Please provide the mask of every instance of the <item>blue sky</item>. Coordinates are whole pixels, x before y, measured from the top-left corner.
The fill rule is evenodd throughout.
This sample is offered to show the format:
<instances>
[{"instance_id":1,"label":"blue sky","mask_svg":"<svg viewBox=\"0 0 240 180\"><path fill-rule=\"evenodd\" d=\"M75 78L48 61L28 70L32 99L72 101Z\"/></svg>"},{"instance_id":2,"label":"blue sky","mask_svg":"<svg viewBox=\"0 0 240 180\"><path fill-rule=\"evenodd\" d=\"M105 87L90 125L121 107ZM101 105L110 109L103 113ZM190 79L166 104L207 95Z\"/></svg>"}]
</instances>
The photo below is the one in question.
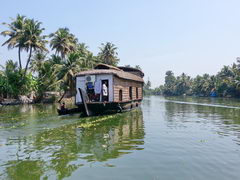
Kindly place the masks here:
<instances>
[{"instance_id":1,"label":"blue sky","mask_svg":"<svg viewBox=\"0 0 240 180\"><path fill-rule=\"evenodd\" d=\"M164 83L164 78L166 70L172 70L177 76L183 72L193 76L205 73L214 74L218 72L223 65L230 65L235 61L236 57L240 56L240 1L238 0L125 0L90 0L86 1L80 0L40 0L36 1L30 0L12 0L1 2L0 11L0 22L10 22L9 17L15 17L17 13L33 18L42 22L45 29L45 35L54 32L60 27L68 27L72 33L76 35L80 42L84 42L88 45L90 50L97 54L100 44L107 41L114 43L118 48L119 57L121 61L120 65L130 64L131 65L140 65L145 73L145 79L149 78L152 82L153 88ZM6 47L0 47L0 63L2 64L8 59L12 59L17 60L17 52L13 50L8 51ZM0 37L0 45L5 41L4 37ZM6 29L3 25L0 25L0 32Z\"/></svg>"}]
</instances>

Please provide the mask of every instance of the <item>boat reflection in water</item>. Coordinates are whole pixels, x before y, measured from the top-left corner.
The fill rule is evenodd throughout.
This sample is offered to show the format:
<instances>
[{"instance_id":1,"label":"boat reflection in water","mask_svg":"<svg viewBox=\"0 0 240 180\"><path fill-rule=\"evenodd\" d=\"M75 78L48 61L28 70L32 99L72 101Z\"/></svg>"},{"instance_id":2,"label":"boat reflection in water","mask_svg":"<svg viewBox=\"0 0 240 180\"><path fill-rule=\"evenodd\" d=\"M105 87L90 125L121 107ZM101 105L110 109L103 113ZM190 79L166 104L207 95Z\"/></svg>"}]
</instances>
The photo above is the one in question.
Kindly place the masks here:
<instances>
[{"instance_id":1,"label":"boat reflection in water","mask_svg":"<svg viewBox=\"0 0 240 180\"><path fill-rule=\"evenodd\" d=\"M9 154L11 158L7 158L10 160L0 167L4 168L2 173L0 170L0 178L19 179L42 179L46 178L61 179L68 177L77 169L83 166L114 166L114 164L109 164L108 160L120 157L125 154L131 153L137 150L142 150L144 142L144 132L142 111L138 109L130 112L120 114L105 116L85 118L73 123L59 127L39 132L35 135L30 136L25 136L19 139L8 139L6 144L16 149L16 153Z\"/></svg>"}]
</instances>

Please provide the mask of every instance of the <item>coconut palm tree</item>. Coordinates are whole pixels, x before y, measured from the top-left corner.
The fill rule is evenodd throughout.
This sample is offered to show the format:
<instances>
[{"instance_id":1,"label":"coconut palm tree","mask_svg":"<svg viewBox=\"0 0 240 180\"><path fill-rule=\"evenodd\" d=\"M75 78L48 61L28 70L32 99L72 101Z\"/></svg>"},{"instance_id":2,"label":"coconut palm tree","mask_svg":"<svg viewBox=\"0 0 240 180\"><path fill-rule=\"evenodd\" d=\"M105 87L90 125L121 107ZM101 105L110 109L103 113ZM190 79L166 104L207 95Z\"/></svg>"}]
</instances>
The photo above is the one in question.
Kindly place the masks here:
<instances>
[{"instance_id":1,"label":"coconut palm tree","mask_svg":"<svg viewBox=\"0 0 240 180\"><path fill-rule=\"evenodd\" d=\"M78 52L79 52L81 56L84 56L89 53L88 46L84 43L80 43L76 46L78 47L76 48Z\"/></svg>"},{"instance_id":2,"label":"coconut palm tree","mask_svg":"<svg viewBox=\"0 0 240 180\"><path fill-rule=\"evenodd\" d=\"M54 33L52 33L48 36L51 38L52 38L50 42L50 48L51 46L52 50L55 50L55 55L60 54L63 59L64 59L66 55L75 50L76 46L78 40L77 39L74 35L70 33L68 28L60 28Z\"/></svg>"},{"instance_id":3,"label":"coconut palm tree","mask_svg":"<svg viewBox=\"0 0 240 180\"><path fill-rule=\"evenodd\" d=\"M38 84L38 93L40 98L41 98L44 92L47 91L52 91L59 90L59 86L61 82L58 77L58 73L57 69L53 68L53 65L51 61L49 60L45 60L39 67L38 72L38 76L37 80Z\"/></svg>"},{"instance_id":4,"label":"coconut palm tree","mask_svg":"<svg viewBox=\"0 0 240 180\"><path fill-rule=\"evenodd\" d=\"M26 76L26 73L28 69L28 66L30 62L32 55L32 53L38 50L41 51L49 51L45 48L45 44L48 42L45 40L46 36L43 36L42 33L44 29L45 28L41 28L41 22L36 21L33 19L26 19L25 21L26 23L24 31L24 48L29 54L25 68L24 72L24 76Z\"/></svg>"},{"instance_id":5,"label":"coconut palm tree","mask_svg":"<svg viewBox=\"0 0 240 180\"><path fill-rule=\"evenodd\" d=\"M76 54L77 53L78 53L80 57L81 63L81 69L84 70L92 69L97 63L100 63L99 59L95 56L94 57L93 53L88 50L88 46L84 43L79 43L77 46Z\"/></svg>"},{"instance_id":6,"label":"coconut palm tree","mask_svg":"<svg viewBox=\"0 0 240 180\"><path fill-rule=\"evenodd\" d=\"M41 23L33 19L29 19L24 16L18 15L17 14L16 20L12 19L14 20L9 24L5 23L4 24L8 26L9 30L3 31L1 34L5 36L10 36L10 37L7 41L2 44L4 45L8 45L8 48L11 49L16 47L18 48L19 64L20 70L22 69L21 56L21 51L24 50L28 52L29 52L29 54L25 68L24 72L24 76L26 76L26 71L27 73L29 63L31 59L32 53L33 52L37 50L46 51L45 44L47 41L44 40L46 36L41 35L44 29L40 27Z\"/></svg>"},{"instance_id":7,"label":"coconut palm tree","mask_svg":"<svg viewBox=\"0 0 240 180\"><path fill-rule=\"evenodd\" d=\"M9 36L9 39L2 44L2 46L7 45L8 47L8 49L18 48L18 54L19 66L20 70L22 69L21 54L21 52L24 47L24 35L25 21L26 17L18 14L16 18L17 19L12 19L12 21L10 24L6 23L2 23L5 25L10 29L5 31L1 32L1 35L5 36Z\"/></svg>"},{"instance_id":8,"label":"coconut palm tree","mask_svg":"<svg viewBox=\"0 0 240 180\"><path fill-rule=\"evenodd\" d=\"M54 54L50 56L49 61L49 63L50 61L52 65L58 64L62 64L63 62L62 58L60 56L56 55L54 55Z\"/></svg>"},{"instance_id":9,"label":"coconut palm tree","mask_svg":"<svg viewBox=\"0 0 240 180\"><path fill-rule=\"evenodd\" d=\"M67 56L69 57L62 63L64 64L59 64L54 67L57 69L58 69L60 77L61 81L62 80L64 88L64 92L65 91L63 95L60 99L59 102L60 102L68 90L73 96L73 93L75 89L75 83L74 78L77 72L79 72L82 70L81 67L81 58L79 54L77 53L71 53Z\"/></svg>"},{"instance_id":10,"label":"coconut palm tree","mask_svg":"<svg viewBox=\"0 0 240 180\"><path fill-rule=\"evenodd\" d=\"M223 77L230 78L228 77L233 77L234 76L234 72L232 71L231 67L227 66L224 66L219 73L220 76Z\"/></svg>"},{"instance_id":11,"label":"coconut palm tree","mask_svg":"<svg viewBox=\"0 0 240 180\"><path fill-rule=\"evenodd\" d=\"M96 64L100 63L100 62L97 57L92 54L94 53L89 52L86 56L84 60L84 65L86 66L82 66L87 70L88 69L93 69L93 68Z\"/></svg>"},{"instance_id":12,"label":"coconut palm tree","mask_svg":"<svg viewBox=\"0 0 240 180\"><path fill-rule=\"evenodd\" d=\"M30 63L30 68L32 72L38 72L41 67L42 67L45 60L46 60L47 54L41 51L36 51L33 56Z\"/></svg>"},{"instance_id":13,"label":"coconut palm tree","mask_svg":"<svg viewBox=\"0 0 240 180\"><path fill-rule=\"evenodd\" d=\"M101 60L103 63L116 66L118 64L119 60L117 57L118 53L116 52L117 48L115 45L109 42L105 43L107 44L101 43L102 47L98 48L100 49L100 51L98 55Z\"/></svg>"}]
</instances>

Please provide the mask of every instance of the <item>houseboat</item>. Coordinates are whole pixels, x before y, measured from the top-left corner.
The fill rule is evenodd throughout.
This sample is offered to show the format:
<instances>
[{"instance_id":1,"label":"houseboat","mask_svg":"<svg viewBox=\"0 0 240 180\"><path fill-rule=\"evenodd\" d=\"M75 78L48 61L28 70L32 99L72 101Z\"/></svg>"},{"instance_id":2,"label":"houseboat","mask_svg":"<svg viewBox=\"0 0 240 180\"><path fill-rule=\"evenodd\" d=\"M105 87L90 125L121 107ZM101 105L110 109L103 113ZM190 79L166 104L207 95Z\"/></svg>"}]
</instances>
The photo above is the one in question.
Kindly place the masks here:
<instances>
[{"instance_id":1,"label":"houseboat","mask_svg":"<svg viewBox=\"0 0 240 180\"><path fill-rule=\"evenodd\" d=\"M105 112L120 112L124 110L131 109L139 106L142 100L143 96L143 89L144 79L143 81L144 73L140 70L135 68L127 67L116 67L104 64L98 64L94 69L86 71L79 72L76 76L76 90L75 103L77 107L78 111L84 112L87 116L104 113Z\"/></svg>"}]
</instances>

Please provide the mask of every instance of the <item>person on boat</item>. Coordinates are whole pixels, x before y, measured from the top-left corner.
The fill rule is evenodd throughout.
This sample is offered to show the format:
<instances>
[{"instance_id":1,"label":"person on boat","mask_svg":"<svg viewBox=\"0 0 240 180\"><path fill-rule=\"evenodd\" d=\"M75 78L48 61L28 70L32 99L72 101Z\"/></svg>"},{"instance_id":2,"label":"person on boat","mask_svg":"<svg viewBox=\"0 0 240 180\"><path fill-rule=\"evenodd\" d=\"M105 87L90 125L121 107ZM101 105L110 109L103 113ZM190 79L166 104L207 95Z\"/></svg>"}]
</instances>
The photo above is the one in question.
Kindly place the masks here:
<instances>
[{"instance_id":1,"label":"person on boat","mask_svg":"<svg viewBox=\"0 0 240 180\"><path fill-rule=\"evenodd\" d=\"M108 101L108 89L106 83L104 82L102 86L102 93L103 97L102 100L104 101Z\"/></svg>"},{"instance_id":2,"label":"person on boat","mask_svg":"<svg viewBox=\"0 0 240 180\"><path fill-rule=\"evenodd\" d=\"M65 106L65 102L64 101L61 105L61 110L64 111L66 110Z\"/></svg>"}]
</instances>

